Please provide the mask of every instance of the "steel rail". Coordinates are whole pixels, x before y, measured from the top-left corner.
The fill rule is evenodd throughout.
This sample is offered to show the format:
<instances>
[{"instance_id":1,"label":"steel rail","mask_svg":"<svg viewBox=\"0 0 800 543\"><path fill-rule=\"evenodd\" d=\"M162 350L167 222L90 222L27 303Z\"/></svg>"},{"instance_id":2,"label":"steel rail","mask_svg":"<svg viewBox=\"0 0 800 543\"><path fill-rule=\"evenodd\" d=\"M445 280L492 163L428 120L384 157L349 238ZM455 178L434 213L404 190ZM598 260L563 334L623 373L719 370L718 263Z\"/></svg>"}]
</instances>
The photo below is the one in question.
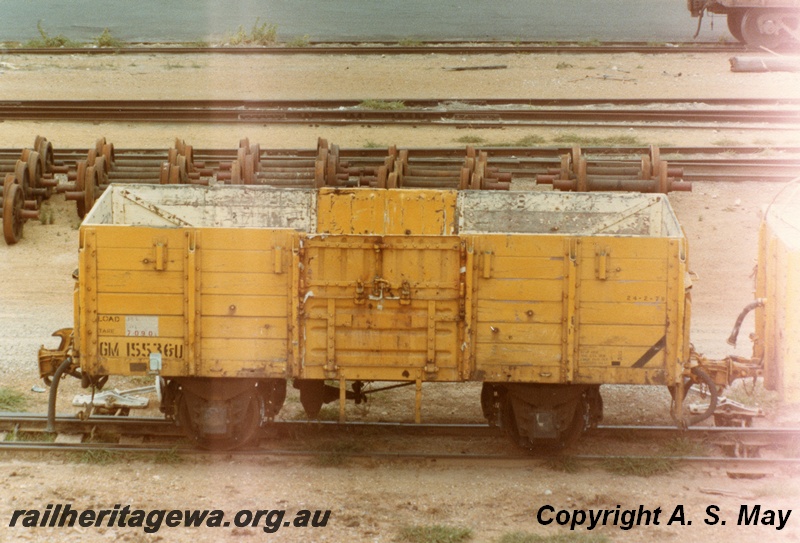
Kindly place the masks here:
<instances>
[{"instance_id":1,"label":"steel rail","mask_svg":"<svg viewBox=\"0 0 800 543\"><path fill-rule=\"evenodd\" d=\"M311 41L307 46L295 47L279 44L268 46L216 46L200 47L185 43L156 44L148 43L130 44L120 47L82 47L60 48L0 47L0 53L20 55L87 55L188 54L259 55L416 55L422 54L465 55L493 55L526 53L541 54L562 54L566 53L593 54L635 53L644 54L703 53L740 53L748 50L745 46L738 44L721 44L717 42L677 42L657 45L641 42L607 42L599 43L573 42L505 42L483 43L472 41L423 42L415 45L404 45L397 42L333 42Z\"/></svg>"},{"instance_id":2,"label":"steel rail","mask_svg":"<svg viewBox=\"0 0 800 543\"><path fill-rule=\"evenodd\" d=\"M582 123L609 126L651 126L685 128L707 124L735 123L738 128L790 128L800 124L800 103L790 100L753 100L748 103L705 100L706 108L679 107L689 101L610 102L598 100L590 103L520 100L394 100L386 102L402 102L403 106L397 109L383 109L379 106L371 107L352 101L236 101L232 100L178 101L95 101L0 101L0 120L38 120L136 122L177 122L286 124L361 125L438 125L479 128L518 126L576 126ZM760 126L743 127L742 122ZM644 105L661 105L658 109Z\"/></svg>"},{"instance_id":3,"label":"steel rail","mask_svg":"<svg viewBox=\"0 0 800 543\"><path fill-rule=\"evenodd\" d=\"M292 433L303 431L327 433L332 432L371 432L378 431L397 432L407 435L456 435L470 437L494 437L502 434L499 429L483 423L427 423L423 424L392 422L340 422L311 420L307 421L274 421L265 423L264 434L281 433ZM586 434L594 438L618 438L636 433L651 439L657 439L687 436L696 439L716 439L734 437L750 440L790 441L800 438L800 427L725 427L699 426L682 429L672 426L634 425L601 425ZM143 427L154 436L169 436L180 435L180 430L172 421L159 417L129 417L95 416L85 420L72 415L61 415L56 416L57 429L62 433L87 433L94 429L106 432L125 434ZM43 432L48 418L40 414L0 412L0 431Z\"/></svg>"}]
</instances>

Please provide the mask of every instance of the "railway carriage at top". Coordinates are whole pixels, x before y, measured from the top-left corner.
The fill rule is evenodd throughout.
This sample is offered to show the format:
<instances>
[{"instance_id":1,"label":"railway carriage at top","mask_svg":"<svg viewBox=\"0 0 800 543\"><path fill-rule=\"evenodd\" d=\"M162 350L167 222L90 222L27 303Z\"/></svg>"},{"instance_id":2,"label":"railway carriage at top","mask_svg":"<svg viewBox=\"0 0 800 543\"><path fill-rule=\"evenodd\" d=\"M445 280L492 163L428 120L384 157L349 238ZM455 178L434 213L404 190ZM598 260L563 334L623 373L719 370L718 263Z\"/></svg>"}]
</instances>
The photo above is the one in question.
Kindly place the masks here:
<instances>
[{"instance_id":1,"label":"railway carriage at top","mask_svg":"<svg viewBox=\"0 0 800 543\"><path fill-rule=\"evenodd\" d=\"M800 44L800 0L688 0L688 8L692 16L700 18L698 29L704 13L707 12L726 15L728 28L732 36L743 43L757 47L761 46L773 49L787 43Z\"/></svg>"},{"instance_id":2,"label":"railway carriage at top","mask_svg":"<svg viewBox=\"0 0 800 543\"><path fill-rule=\"evenodd\" d=\"M689 424L713 413L716 390L736 378L760 373L762 360L707 360L693 351L689 339L691 307L687 241L665 195L660 194L531 192L460 190L340 188L298 189L238 186L178 186L112 185L100 198L80 226L79 264L74 295L74 328L59 331L61 346L39 351L40 375L52 379L51 416L58 382L64 373L79 376L86 387L101 387L110 375L156 377L163 413L177 421L194 441L203 447L235 447L250 441L263 423L279 414L290 381L299 390L301 403L311 419L317 416L323 403L338 400L342 422L347 399L363 400L364 383L390 380L416 388L414 420L422 420L423 382L482 382L482 413L523 446L565 445L602 418L601 384L661 385L673 393L673 413L679 424ZM695 382L708 386L714 401L699 415L684 414L684 396Z\"/></svg>"}]
</instances>

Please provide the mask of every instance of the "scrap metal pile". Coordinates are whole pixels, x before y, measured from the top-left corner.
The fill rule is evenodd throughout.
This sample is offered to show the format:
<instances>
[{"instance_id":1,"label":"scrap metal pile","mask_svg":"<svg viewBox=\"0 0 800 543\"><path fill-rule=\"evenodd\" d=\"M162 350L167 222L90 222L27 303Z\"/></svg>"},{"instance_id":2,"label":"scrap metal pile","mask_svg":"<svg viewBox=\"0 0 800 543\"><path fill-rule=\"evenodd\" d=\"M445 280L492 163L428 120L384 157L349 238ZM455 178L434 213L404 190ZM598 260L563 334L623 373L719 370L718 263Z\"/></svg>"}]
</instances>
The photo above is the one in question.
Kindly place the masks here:
<instances>
[{"instance_id":1,"label":"scrap metal pile","mask_svg":"<svg viewBox=\"0 0 800 543\"><path fill-rule=\"evenodd\" d=\"M522 180L564 191L623 191L667 193L678 190L691 190L691 184L682 180L683 170L670 167L654 146L638 158L587 157L577 145L565 152L553 149L553 155L536 162L523 162L495 151L479 150L467 145L464 150L408 150L391 146L385 149L352 149L344 151L320 137L312 150L266 150L244 138L234 150L196 150L180 138L167 150L119 150L102 137L87 151L65 150L57 152L46 138L37 135L33 149L23 149L19 158L13 158L14 151L0 152L0 172L6 171L1 206L4 237L8 244L16 243L22 236L22 226L27 219L39 219L38 208L54 191L75 202L78 216L82 219L103 191L112 183L269 185L279 187L307 187L437 188L460 190L510 190L513 182Z\"/></svg>"}]
</instances>

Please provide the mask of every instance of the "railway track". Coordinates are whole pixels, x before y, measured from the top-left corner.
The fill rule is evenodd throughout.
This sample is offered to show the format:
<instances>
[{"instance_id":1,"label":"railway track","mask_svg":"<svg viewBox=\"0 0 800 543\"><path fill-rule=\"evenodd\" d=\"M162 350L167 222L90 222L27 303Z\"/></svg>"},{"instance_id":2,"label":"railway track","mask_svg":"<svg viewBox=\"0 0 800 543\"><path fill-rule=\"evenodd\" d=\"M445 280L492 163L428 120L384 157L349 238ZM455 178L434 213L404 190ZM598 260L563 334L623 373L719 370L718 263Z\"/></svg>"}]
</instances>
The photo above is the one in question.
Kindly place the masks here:
<instances>
[{"instance_id":1,"label":"railway track","mask_svg":"<svg viewBox=\"0 0 800 543\"><path fill-rule=\"evenodd\" d=\"M287 100L62 100L0 101L0 120L45 120L107 122L177 122L341 125L423 125L465 128L496 128L516 126L622 127L699 128L734 124L738 128L783 129L796 127L800 122L800 100L735 99L661 100L628 100L478 99L453 100L431 99L398 99L376 101L334 100L295 101Z\"/></svg>"},{"instance_id":2,"label":"railway track","mask_svg":"<svg viewBox=\"0 0 800 543\"><path fill-rule=\"evenodd\" d=\"M467 41L421 42L410 44L395 42L331 42L311 41L305 46L294 47L278 44L271 46L245 47L197 47L192 44L171 43L167 44L137 43L115 48L105 47L39 48L11 47L0 48L1 54L36 55L95 55L118 54L130 55L147 54L204 54L259 55L416 55L432 53L450 55L495 55L529 53L534 54L562 54L566 53L597 54L630 53L649 54L696 53L738 53L748 50L744 45L733 43L705 42L681 42L658 44L639 42L516 42L482 43Z\"/></svg>"},{"instance_id":3,"label":"railway track","mask_svg":"<svg viewBox=\"0 0 800 543\"><path fill-rule=\"evenodd\" d=\"M411 459L424 458L474 460L522 460L549 458L554 452L544 451L532 455L510 446L499 429L482 424L430 424L354 422L343 423L320 421L280 421L265 424L258 446L225 454L307 457L328 454L353 458ZM749 428L695 427L685 430L667 426L626 426L601 426L591 431L584 439L589 443L583 450L603 450L603 443L624 441L624 446L617 446L605 454L579 452L567 455L569 459L583 462L651 460L655 458L678 463L696 463L723 468L735 474L770 467L800 464L800 459L791 453L800 436L800 428ZM0 451L76 452L101 451L114 454L140 453L209 454L207 450L197 449L187 444L174 424L161 418L97 416L85 421L73 416L59 416L56 423L57 435L55 441L46 438L47 416L24 413L0 413L0 434L4 434L5 441L0 441ZM709 448L707 454L642 454L636 447L637 442L658 443L678 439L719 447L721 454ZM789 454L760 457L760 449L767 448L785 448ZM397 448L396 438L407 442L411 437L424 451L407 448L407 443ZM430 441L435 441L438 446L430 447ZM455 444L456 452L446 445ZM61 442L63 435L70 439Z\"/></svg>"}]
</instances>

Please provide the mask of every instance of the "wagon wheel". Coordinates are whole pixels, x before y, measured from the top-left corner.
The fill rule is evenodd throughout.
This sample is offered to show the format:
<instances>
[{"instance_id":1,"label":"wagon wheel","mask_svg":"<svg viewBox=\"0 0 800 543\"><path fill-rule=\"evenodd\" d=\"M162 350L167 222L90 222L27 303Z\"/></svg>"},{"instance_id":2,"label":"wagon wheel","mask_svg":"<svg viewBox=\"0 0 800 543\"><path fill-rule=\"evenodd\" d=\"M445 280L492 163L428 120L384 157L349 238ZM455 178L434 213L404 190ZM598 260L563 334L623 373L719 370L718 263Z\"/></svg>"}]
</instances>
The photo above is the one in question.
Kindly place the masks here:
<instances>
[{"instance_id":1,"label":"wagon wheel","mask_svg":"<svg viewBox=\"0 0 800 543\"><path fill-rule=\"evenodd\" d=\"M41 184L40 182L42 178L43 172L40 156L38 152L29 150L24 160L26 161L28 171L30 186L32 188L39 188ZM37 196L37 199L40 203L44 196Z\"/></svg>"},{"instance_id":2,"label":"wagon wheel","mask_svg":"<svg viewBox=\"0 0 800 543\"><path fill-rule=\"evenodd\" d=\"M570 175L570 155L565 154L560 157L560 179L565 180L569 180L571 176Z\"/></svg>"},{"instance_id":3,"label":"wagon wheel","mask_svg":"<svg viewBox=\"0 0 800 543\"><path fill-rule=\"evenodd\" d=\"M652 144L649 148L649 155L651 162L652 168L651 177L655 177L659 172L659 165L661 161L660 152L660 148Z\"/></svg>"},{"instance_id":4,"label":"wagon wheel","mask_svg":"<svg viewBox=\"0 0 800 543\"><path fill-rule=\"evenodd\" d=\"M242 185L242 172L241 163L237 160L232 161L230 170L231 172L230 184L235 185Z\"/></svg>"},{"instance_id":5,"label":"wagon wheel","mask_svg":"<svg viewBox=\"0 0 800 543\"><path fill-rule=\"evenodd\" d=\"M658 189L657 191L663 194L667 194L669 192L668 163L665 161L660 161L658 168Z\"/></svg>"},{"instance_id":6,"label":"wagon wheel","mask_svg":"<svg viewBox=\"0 0 800 543\"><path fill-rule=\"evenodd\" d=\"M745 41L742 34L742 24L745 12L745 10L740 10L738 9L729 11L727 15L727 27L732 36L738 41L743 43Z\"/></svg>"},{"instance_id":7,"label":"wagon wheel","mask_svg":"<svg viewBox=\"0 0 800 543\"><path fill-rule=\"evenodd\" d=\"M764 47L770 49L775 49L784 41L785 35L782 29L782 12L776 10L748 9L744 14L741 25L741 31L742 37L747 44L757 47Z\"/></svg>"},{"instance_id":8,"label":"wagon wheel","mask_svg":"<svg viewBox=\"0 0 800 543\"><path fill-rule=\"evenodd\" d=\"M18 242L22 238L23 224L23 220L22 213L24 205L24 199L20 185L16 183L10 185L3 199L3 231L5 240L8 245L12 245Z\"/></svg>"},{"instance_id":9,"label":"wagon wheel","mask_svg":"<svg viewBox=\"0 0 800 543\"><path fill-rule=\"evenodd\" d=\"M34 148L39 154L43 172L48 173L52 172L54 164L54 153L52 144L44 138L37 136Z\"/></svg>"},{"instance_id":10,"label":"wagon wheel","mask_svg":"<svg viewBox=\"0 0 800 543\"><path fill-rule=\"evenodd\" d=\"M95 166L89 166L86 170L83 192L84 194L83 202L84 208L84 213L88 213L91 209L95 200L95 190L98 184L100 172ZM103 167L100 163L99 167Z\"/></svg>"},{"instance_id":11,"label":"wagon wheel","mask_svg":"<svg viewBox=\"0 0 800 543\"><path fill-rule=\"evenodd\" d=\"M186 158L187 164L187 172L194 172L195 170L194 164L193 149L193 145L185 145L183 154Z\"/></svg>"},{"instance_id":12,"label":"wagon wheel","mask_svg":"<svg viewBox=\"0 0 800 543\"><path fill-rule=\"evenodd\" d=\"M261 170L260 157L261 151L260 144L252 144L250 147L250 155L252 155L252 158L255 172L259 172Z\"/></svg>"},{"instance_id":13,"label":"wagon wheel","mask_svg":"<svg viewBox=\"0 0 800 543\"><path fill-rule=\"evenodd\" d=\"M246 137L239 140L239 148L249 149L250 145L249 140L250 139Z\"/></svg>"},{"instance_id":14,"label":"wagon wheel","mask_svg":"<svg viewBox=\"0 0 800 543\"><path fill-rule=\"evenodd\" d=\"M110 172L115 161L115 155L114 146L112 143L108 143L103 146L102 155L105 159L105 174Z\"/></svg>"},{"instance_id":15,"label":"wagon wheel","mask_svg":"<svg viewBox=\"0 0 800 543\"><path fill-rule=\"evenodd\" d=\"M98 156L102 154L102 149L100 153L95 149L90 149L87 154L87 166L93 166Z\"/></svg>"},{"instance_id":16,"label":"wagon wheel","mask_svg":"<svg viewBox=\"0 0 800 543\"><path fill-rule=\"evenodd\" d=\"M579 192L585 192L589 190L588 184L587 169L587 160L583 157L579 157L576 170L577 183L576 181L576 190Z\"/></svg>"},{"instance_id":17,"label":"wagon wheel","mask_svg":"<svg viewBox=\"0 0 800 543\"><path fill-rule=\"evenodd\" d=\"M105 137L102 137L97 140L96 141L94 150L96 156L102 155L103 151L103 147L105 146L107 142Z\"/></svg>"},{"instance_id":18,"label":"wagon wheel","mask_svg":"<svg viewBox=\"0 0 800 543\"><path fill-rule=\"evenodd\" d=\"M314 184L315 188L320 188L325 186L325 161L321 159L315 160L314 177Z\"/></svg>"},{"instance_id":19,"label":"wagon wheel","mask_svg":"<svg viewBox=\"0 0 800 543\"><path fill-rule=\"evenodd\" d=\"M252 185L256 184L255 165L254 167L253 155L248 155L245 159L243 163L243 171L242 173L244 184L248 185Z\"/></svg>"},{"instance_id":20,"label":"wagon wheel","mask_svg":"<svg viewBox=\"0 0 800 543\"><path fill-rule=\"evenodd\" d=\"M23 198L30 192L31 187L30 174L27 163L21 160L16 160L14 175L22 190Z\"/></svg>"},{"instance_id":21,"label":"wagon wheel","mask_svg":"<svg viewBox=\"0 0 800 543\"><path fill-rule=\"evenodd\" d=\"M642 155L641 160L641 168L639 178L643 180L650 179L653 177L652 172L653 169L650 157L647 155Z\"/></svg>"},{"instance_id":22,"label":"wagon wheel","mask_svg":"<svg viewBox=\"0 0 800 543\"><path fill-rule=\"evenodd\" d=\"M159 184L164 185L169 183L171 166L170 162L163 162L159 169Z\"/></svg>"},{"instance_id":23,"label":"wagon wheel","mask_svg":"<svg viewBox=\"0 0 800 543\"><path fill-rule=\"evenodd\" d=\"M83 160L76 162L77 170L75 192L82 192L84 191L87 166L87 162ZM84 219L87 210L85 206L83 198L79 198L76 202L77 212L79 218Z\"/></svg>"},{"instance_id":24,"label":"wagon wheel","mask_svg":"<svg viewBox=\"0 0 800 543\"><path fill-rule=\"evenodd\" d=\"M166 161L170 164L176 164L177 158L179 154L179 151L175 148L172 148L168 149L168 161Z\"/></svg>"},{"instance_id":25,"label":"wagon wheel","mask_svg":"<svg viewBox=\"0 0 800 543\"><path fill-rule=\"evenodd\" d=\"M211 437L200 432L191 417L187 402L182 394L178 400L178 418L188 437L200 448L219 451L230 450L242 447L250 443L257 437L261 424L263 409L263 400L253 393L249 398L247 407L243 416L237 420L235 437Z\"/></svg>"},{"instance_id":26,"label":"wagon wheel","mask_svg":"<svg viewBox=\"0 0 800 543\"><path fill-rule=\"evenodd\" d=\"M8 191L11 185L16 183L16 179L14 175L10 173L5 176L2 193L3 198L8 194Z\"/></svg>"}]
</instances>

